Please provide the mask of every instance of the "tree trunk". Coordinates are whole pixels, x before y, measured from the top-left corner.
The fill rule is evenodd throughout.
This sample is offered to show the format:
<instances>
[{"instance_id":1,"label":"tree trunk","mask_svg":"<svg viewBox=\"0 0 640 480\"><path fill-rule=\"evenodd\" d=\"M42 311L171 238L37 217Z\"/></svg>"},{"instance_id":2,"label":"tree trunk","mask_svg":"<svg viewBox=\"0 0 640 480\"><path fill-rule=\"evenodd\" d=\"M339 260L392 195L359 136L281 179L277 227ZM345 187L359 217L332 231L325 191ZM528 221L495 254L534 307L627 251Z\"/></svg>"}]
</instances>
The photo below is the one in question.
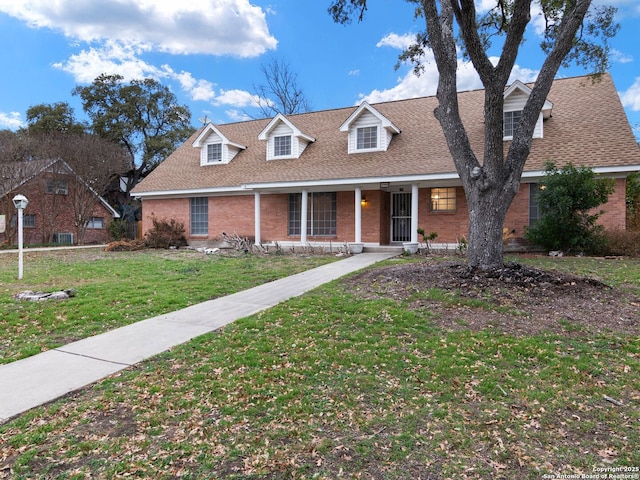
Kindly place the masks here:
<instances>
[{"instance_id":1,"label":"tree trunk","mask_svg":"<svg viewBox=\"0 0 640 480\"><path fill-rule=\"evenodd\" d=\"M467 192L467 197L469 217L469 234L467 250L467 257L470 267L483 269L503 268L503 229L507 210L514 196L509 190L505 190L496 185L483 191L477 188L470 188Z\"/></svg>"}]
</instances>

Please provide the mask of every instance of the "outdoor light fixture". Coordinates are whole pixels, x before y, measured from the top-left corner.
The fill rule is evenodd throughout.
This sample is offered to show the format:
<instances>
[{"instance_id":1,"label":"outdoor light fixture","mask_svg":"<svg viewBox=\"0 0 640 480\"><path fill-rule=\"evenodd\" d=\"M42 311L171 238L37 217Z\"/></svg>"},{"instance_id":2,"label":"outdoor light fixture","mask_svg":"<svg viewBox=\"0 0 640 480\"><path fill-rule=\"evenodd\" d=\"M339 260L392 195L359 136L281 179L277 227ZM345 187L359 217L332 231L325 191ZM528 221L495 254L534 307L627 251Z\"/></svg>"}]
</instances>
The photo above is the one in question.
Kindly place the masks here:
<instances>
[{"instance_id":1,"label":"outdoor light fixture","mask_svg":"<svg viewBox=\"0 0 640 480\"><path fill-rule=\"evenodd\" d=\"M367 205L367 202L366 197L362 196L364 197L361 198L360 205L363 207Z\"/></svg>"},{"instance_id":2,"label":"outdoor light fixture","mask_svg":"<svg viewBox=\"0 0 640 480\"><path fill-rule=\"evenodd\" d=\"M24 195L18 194L13 199L14 206L19 210L24 210L28 204L28 200Z\"/></svg>"},{"instance_id":3,"label":"outdoor light fixture","mask_svg":"<svg viewBox=\"0 0 640 480\"><path fill-rule=\"evenodd\" d=\"M22 279L23 275L23 210L28 206L28 199L24 195L18 194L12 199L14 204L18 211L18 240L19 262L19 266L18 279Z\"/></svg>"}]
</instances>

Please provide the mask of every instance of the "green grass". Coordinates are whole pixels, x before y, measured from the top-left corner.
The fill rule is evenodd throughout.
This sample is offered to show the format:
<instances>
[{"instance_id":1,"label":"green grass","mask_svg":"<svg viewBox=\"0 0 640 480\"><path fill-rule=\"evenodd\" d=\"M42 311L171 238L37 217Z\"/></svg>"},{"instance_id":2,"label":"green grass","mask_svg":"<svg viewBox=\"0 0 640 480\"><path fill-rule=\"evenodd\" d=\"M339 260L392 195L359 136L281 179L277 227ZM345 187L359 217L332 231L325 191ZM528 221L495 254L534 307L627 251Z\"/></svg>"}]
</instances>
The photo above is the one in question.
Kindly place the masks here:
<instances>
[{"instance_id":1,"label":"green grass","mask_svg":"<svg viewBox=\"0 0 640 480\"><path fill-rule=\"evenodd\" d=\"M431 322L429 311L411 311L402 301L361 299L336 281L261 313L235 322L218 332L205 335L63 399L31 411L0 427L0 478L9 474L14 479L84 478L287 479L381 478L386 479L539 479L593 472L593 468L640 467L640 338L620 332L573 338L547 334L514 337L485 330L442 331ZM597 271L604 281L615 282L619 275L608 266ZM592 259L582 259L584 268L591 268ZM604 396L621 401L622 405L611 404ZM428 292L433 301L443 292ZM640 273L637 262L630 277ZM490 301L476 308L491 309Z\"/></svg>"},{"instance_id":2,"label":"green grass","mask_svg":"<svg viewBox=\"0 0 640 480\"><path fill-rule=\"evenodd\" d=\"M22 281L17 281L17 254L0 254L0 307L3 313L0 319L0 364L27 357L58 346L147 318L183 308L192 304L226 295L335 260L330 256L259 256L255 255L225 256L206 255L193 251L104 252L98 249L84 250L64 250L53 252L27 252L24 259L24 275ZM51 292L71 288L76 290L75 297L64 301L42 302L25 302L14 299L16 293L27 290Z\"/></svg>"}]
</instances>

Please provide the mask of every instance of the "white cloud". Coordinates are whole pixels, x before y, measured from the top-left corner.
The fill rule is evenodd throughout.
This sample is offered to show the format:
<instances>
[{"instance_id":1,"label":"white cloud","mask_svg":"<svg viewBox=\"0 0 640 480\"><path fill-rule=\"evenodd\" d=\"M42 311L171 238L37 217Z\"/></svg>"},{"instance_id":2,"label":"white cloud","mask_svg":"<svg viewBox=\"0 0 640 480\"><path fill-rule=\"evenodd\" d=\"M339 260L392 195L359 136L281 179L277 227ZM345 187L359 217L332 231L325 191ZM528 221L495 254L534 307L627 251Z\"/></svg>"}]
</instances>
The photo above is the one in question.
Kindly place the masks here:
<instances>
[{"instance_id":1,"label":"white cloud","mask_svg":"<svg viewBox=\"0 0 640 480\"><path fill-rule=\"evenodd\" d=\"M391 33L384 37L377 43L376 47L387 46L399 49L404 50L416 42L416 34L409 34L399 35L395 33Z\"/></svg>"},{"instance_id":2,"label":"white cloud","mask_svg":"<svg viewBox=\"0 0 640 480\"><path fill-rule=\"evenodd\" d=\"M358 69L352 69L354 70L350 70L348 73L349 76L358 76L360 74L360 70Z\"/></svg>"},{"instance_id":3,"label":"white cloud","mask_svg":"<svg viewBox=\"0 0 640 480\"><path fill-rule=\"evenodd\" d=\"M241 107L254 106L258 105L259 99L254 95L246 91L235 89L230 90L221 90L219 95L211 102L215 105L231 105L237 107Z\"/></svg>"},{"instance_id":4,"label":"white cloud","mask_svg":"<svg viewBox=\"0 0 640 480\"><path fill-rule=\"evenodd\" d=\"M44 28L63 33L78 50L66 60L55 63L53 67L72 75L78 84L89 84L101 74L120 74L127 81L144 78L175 82L195 101L205 101L217 105L229 105L240 108L256 104L250 93L238 90L216 91L216 85L208 80L195 78L190 72L176 72L169 65L157 66L143 60L143 55L152 52L179 54L231 55L245 58L258 56L277 47L277 40L270 34L265 15L276 13L271 8L254 6L250 0L106 0L98 2L90 0L0 0L0 11L19 19L33 28Z\"/></svg>"},{"instance_id":5,"label":"white cloud","mask_svg":"<svg viewBox=\"0 0 640 480\"><path fill-rule=\"evenodd\" d=\"M626 91L621 93L620 96L623 106L627 107L633 111L640 111L640 77L636 77L635 81Z\"/></svg>"},{"instance_id":6,"label":"white cloud","mask_svg":"<svg viewBox=\"0 0 640 480\"><path fill-rule=\"evenodd\" d=\"M372 103L435 95L437 90L439 76L432 51L427 51L423 59L424 71L418 78L411 69L402 77L398 81L394 87L384 90L374 90L367 94L360 94L358 103L363 100ZM459 91L463 91L483 88L481 81L471 62L466 62L460 57L458 58L457 87ZM509 84L517 79L526 82L534 81L537 76L537 71L515 65L509 79ZM497 57L489 58L493 63L497 63Z\"/></svg>"},{"instance_id":7,"label":"white cloud","mask_svg":"<svg viewBox=\"0 0 640 480\"><path fill-rule=\"evenodd\" d=\"M234 109L229 109L231 110L226 110L225 113L230 120L234 122L238 122L251 120L252 119L247 113Z\"/></svg>"},{"instance_id":8,"label":"white cloud","mask_svg":"<svg viewBox=\"0 0 640 480\"><path fill-rule=\"evenodd\" d=\"M616 62L624 64L633 62L633 57L631 54L627 54L620 51L616 49L612 49L611 52L611 58L613 62Z\"/></svg>"},{"instance_id":9,"label":"white cloud","mask_svg":"<svg viewBox=\"0 0 640 480\"><path fill-rule=\"evenodd\" d=\"M87 0L24 0L19 2L15 0L0 0L0 11L17 18L34 28L47 28L64 33L67 37L84 42L100 42L115 40L125 45L144 45L155 50L176 54L195 54L232 55L242 57L253 57L276 48L277 40L270 34L266 20L266 13L259 7L251 4L249 0L105 0L98 2Z\"/></svg>"},{"instance_id":10,"label":"white cloud","mask_svg":"<svg viewBox=\"0 0 640 480\"><path fill-rule=\"evenodd\" d=\"M21 117L21 114L18 112L11 112L7 113L3 112L0 112L0 129L6 129L14 131L22 127L26 126Z\"/></svg>"},{"instance_id":11,"label":"white cloud","mask_svg":"<svg viewBox=\"0 0 640 480\"><path fill-rule=\"evenodd\" d=\"M174 78L178 80L181 86L190 96L193 101L212 101L215 97L215 84L207 80L201 79L195 79L190 72L184 72L184 71L178 74L173 74ZM164 67L168 70L170 68Z\"/></svg>"},{"instance_id":12,"label":"white cloud","mask_svg":"<svg viewBox=\"0 0 640 480\"><path fill-rule=\"evenodd\" d=\"M158 79L167 76L166 72L141 60L140 55L149 48L142 45L125 44L115 41L109 41L101 48L92 47L72 56L65 62L53 63L54 67L71 74L79 83L90 83L101 74L118 74L129 80L150 77Z\"/></svg>"},{"instance_id":13,"label":"white cloud","mask_svg":"<svg viewBox=\"0 0 640 480\"><path fill-rule=\"evenodd\" d=\"M159 68L140 59L139 55L145 51L146 47L142 46L124 45L117 42L110 41L102 48L90 48L70 57L67 62L54 64L54 66L73 75L78 82L88 84L102 73L123 75L125 81L143 78L154 78L160 81L175 81L189 96L193 101L205 101L217 105L231 105L237 107L243 107L256 105L256 100L253 95L248 92L240 90L224 90L216 91L216 84L207 80L195 78L191 73L186 71L176 72L167 64Z\"/></svg>"}]
</instances>

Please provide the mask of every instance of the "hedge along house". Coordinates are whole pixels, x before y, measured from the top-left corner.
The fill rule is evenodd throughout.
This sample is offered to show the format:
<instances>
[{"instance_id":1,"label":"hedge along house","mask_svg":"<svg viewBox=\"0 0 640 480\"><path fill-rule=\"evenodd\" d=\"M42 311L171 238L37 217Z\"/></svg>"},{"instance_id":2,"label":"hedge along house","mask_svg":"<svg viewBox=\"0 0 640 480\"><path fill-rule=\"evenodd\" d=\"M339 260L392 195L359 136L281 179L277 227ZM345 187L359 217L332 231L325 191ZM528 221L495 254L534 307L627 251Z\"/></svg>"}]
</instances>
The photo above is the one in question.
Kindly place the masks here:
<instances>
[{"instance_id":1,"label":"hedge along house","mask_svg":"<svg viewBox=\"0 0 640 480\"><path fill-rule=\"evenodd\" d=\"M0 184L0 215L5 218L4 232L0 231L0 242L12 244L17 242L17 212L11 199L17 194L21 194L27 197L29 203L23 213L23 232L25 245L48 244L70 245L75 244L100 244L109 242L108 223L119 215L110 205L81 179L66 162L60 159L52 160L35 160L0 164L0 171L5 179Z\"/></svg>"},{"instance_id":2,"label":"hedge along house","mask_svg":"<svg viewBox=\"0 0 640 480\"><path fill-rule=\"evenodd\" d=\"M143 201L143 231L151 229L153 219L174 219L184 224L189 243L208 243L220 238L223 232L254 238L256 243L277 242L281 245L338 245L362 241L366 246L393 245L419 241L417 229L437 233L437 243L456 245L469 229L466 199L440 127L433 114L438 102L434 96L285 116L221 125L206 124L141 182L132 192ZM600 82L586 76L555 81L541 113L519 191L508 212L505 227L521 238L526 227L538 217L536 190L546 162L592 167L599 174L616 178L615 189L600 220L607 228L625 228L625 177L631 172L640 170L640 153L610 75L602 75ZM459 93L461 114L473 147L481 159L484 135L483 114L484 91L479 90ZM506 149L531 88L517 80L505 91L504 140Z\"/></svg>"}]
</instances>

